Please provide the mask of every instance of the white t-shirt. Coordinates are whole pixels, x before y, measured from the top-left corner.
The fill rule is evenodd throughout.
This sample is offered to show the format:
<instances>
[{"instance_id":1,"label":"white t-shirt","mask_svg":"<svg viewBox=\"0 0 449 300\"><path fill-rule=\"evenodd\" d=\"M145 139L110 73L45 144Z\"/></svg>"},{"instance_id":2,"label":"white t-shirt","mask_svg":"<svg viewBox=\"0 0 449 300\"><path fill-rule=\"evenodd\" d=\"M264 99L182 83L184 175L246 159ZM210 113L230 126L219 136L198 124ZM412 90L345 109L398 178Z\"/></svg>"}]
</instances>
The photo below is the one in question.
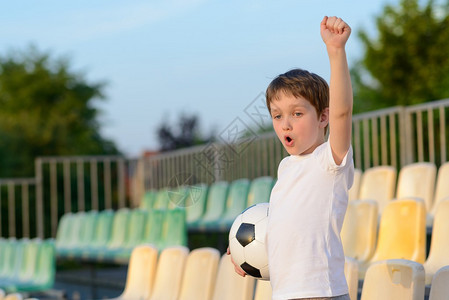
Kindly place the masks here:
<instances>
[{"instance_id":1,"label":"white t-shirt","mask_svg":"<svg viewBox=\"0 0 449 300\"><path fill-rule=\"evenodd\" d=\"M285 299L315 297L329 297L342 295L348 293L347 285L344 274L344 267L345 259L340 237L340 233L347 206L348 196L348 191L352 184L354 169L351 147L340 165L336 165L331 152L330 144L326 142L316 148L313 153L306 155L292 155L283 159L279 165L278 172L278 179L271 193L267 235L267 246L271 284L273 289L273 299Z\"/></svg>"}]
</instances>

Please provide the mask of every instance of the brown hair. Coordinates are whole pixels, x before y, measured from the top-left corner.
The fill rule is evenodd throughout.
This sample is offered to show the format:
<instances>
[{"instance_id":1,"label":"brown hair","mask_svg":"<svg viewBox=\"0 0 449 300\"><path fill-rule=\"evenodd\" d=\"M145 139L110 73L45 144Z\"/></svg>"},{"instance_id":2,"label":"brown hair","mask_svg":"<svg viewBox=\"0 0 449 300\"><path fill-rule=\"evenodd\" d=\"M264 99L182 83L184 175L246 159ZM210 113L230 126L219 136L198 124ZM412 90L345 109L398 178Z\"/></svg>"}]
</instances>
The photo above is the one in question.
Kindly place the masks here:
<instances>
[{"instance_id":1,"label":"brown hair","mask_svg":"<svg viewBox=\"0 0 449 300\"><path fill-rule=\"evenodd\" d=\"M300 69L294 69L276 77L269 85L266 91L266 102L268 109L271 115L271 102L279 97L279 92L282 92L293 95L295 97L300 97L304 98L308 101L315 107L318 117L329 105L329 87L326 81L321 77L313 73Z\"/></svg>"}]
</instances>

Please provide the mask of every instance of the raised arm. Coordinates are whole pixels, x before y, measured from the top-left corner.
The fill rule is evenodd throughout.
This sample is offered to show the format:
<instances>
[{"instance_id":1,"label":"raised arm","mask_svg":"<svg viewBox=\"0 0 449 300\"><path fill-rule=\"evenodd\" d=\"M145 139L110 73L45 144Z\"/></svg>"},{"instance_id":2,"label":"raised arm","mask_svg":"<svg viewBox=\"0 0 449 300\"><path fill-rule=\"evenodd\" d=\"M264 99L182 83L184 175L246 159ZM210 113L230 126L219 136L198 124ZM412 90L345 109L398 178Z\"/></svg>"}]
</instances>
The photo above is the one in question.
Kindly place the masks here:
<instances>
[{"instance_id":1,"label":"raised arm","mask_svg":"<svg viewBox=\"0 0 449 300\"><path fill-rule=\"evenodd\" d=\"M345 46L351 32L351 28L340 18L334 17L324 17L321 23L321 35L323 40L326 45L327 51L329 57L331 74L330 75L329 110L329 117L330 143L334 159L337 164L341 163L350 146L351 140L352 117L353 97L351 81L346 55Z\"/></svg>"}]
</instances>

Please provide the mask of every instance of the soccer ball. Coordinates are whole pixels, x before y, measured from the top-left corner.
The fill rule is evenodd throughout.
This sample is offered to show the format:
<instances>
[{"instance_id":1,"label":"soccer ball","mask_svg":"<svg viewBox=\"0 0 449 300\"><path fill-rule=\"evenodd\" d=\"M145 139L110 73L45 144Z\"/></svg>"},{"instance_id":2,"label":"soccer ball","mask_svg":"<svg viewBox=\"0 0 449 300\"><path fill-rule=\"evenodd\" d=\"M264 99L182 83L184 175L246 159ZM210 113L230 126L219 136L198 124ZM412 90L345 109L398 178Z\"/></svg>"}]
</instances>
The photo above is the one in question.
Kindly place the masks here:
<instances>
[{"instance_id":1,"label":"soccer ball","mask_svg":"<svg viewBox=\"0 0 449 300\"><path fill-rule=\"evenodd\" d=\"M229 235L229 246L232 258L247 274L253 277L264 280L269 280L268 258L266 248L266 232L268 219L269 203L259 203L248 208L238 215L232 225Z\"/></svg>"}]
</instances>

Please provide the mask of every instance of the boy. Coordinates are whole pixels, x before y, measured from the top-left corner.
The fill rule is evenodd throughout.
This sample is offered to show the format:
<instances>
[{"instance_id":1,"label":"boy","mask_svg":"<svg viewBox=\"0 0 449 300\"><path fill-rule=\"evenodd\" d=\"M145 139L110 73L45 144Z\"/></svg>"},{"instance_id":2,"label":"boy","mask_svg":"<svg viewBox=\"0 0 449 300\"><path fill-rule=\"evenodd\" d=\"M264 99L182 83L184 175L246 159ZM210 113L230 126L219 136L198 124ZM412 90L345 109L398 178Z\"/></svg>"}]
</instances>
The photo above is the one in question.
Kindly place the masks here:
<instances>
[{"instance_id":1,"label":"boy","mask_svg":"<svg viewBox=\"0 0 449 300\"><path fill-rule=\"evenodd\" d=\"M345 259L340 238L340 233L347 205L348 190L352 184L354 167L352 160L351 137L352 115L352 90L345 50L345 45L352 29L341 19L336 17L324 17L321 23L321 35L327 49L331 70L330 89L322 78L312 73L297 69L280 75L271 82L266 91L267 105L271 115L275 132L290 156L283 159L279 165L277 182L271 193L270 202L269 222L267 232L267 246L271 283L273 291L273 299L349 299L347 286L344 274ZM236 272L245 277L245 272L236 265ZM330 124L328 142L324 139Z\"/></svg>"}]
</instances>

